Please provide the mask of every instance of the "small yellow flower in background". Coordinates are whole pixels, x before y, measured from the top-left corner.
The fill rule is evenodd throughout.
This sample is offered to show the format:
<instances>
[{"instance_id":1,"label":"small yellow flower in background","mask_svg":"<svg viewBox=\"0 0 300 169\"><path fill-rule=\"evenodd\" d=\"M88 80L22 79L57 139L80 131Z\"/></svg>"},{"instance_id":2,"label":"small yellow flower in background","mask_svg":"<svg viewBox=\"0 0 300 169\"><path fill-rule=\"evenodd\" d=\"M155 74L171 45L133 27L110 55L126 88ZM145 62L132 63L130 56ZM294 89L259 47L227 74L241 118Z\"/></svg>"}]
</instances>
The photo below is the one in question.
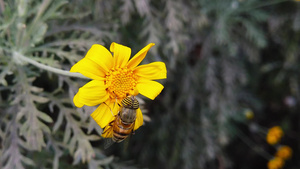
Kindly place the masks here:
<instances>
[{"instance_id":1,"label":"small yellow flower in background","mask_svg":"<svg viewBox=\"0 0 300 169\"><path fill-rule=\"evenodd\" d=\"M268 162L267 167L268 165L268 169L281 169L284 165L284 160L280 158L276 157L272 159Z\"/></svg>"},{"instance_id":2,"label":"small yellow flower in background","mask_svg":"<svg viewBox=\"0 0 300 169\"><path fill-rule=\"evenodd\" d=\"M273 126L275 127L270 128L267 135L266 139L269 144L273 145L279 142L280 141L282 136L283 136L283 132L281 128L282 127L277 126Z\"/></svg>"},{"instance_id":3,"label":"small yellow flower in background","mask_svg":"<svg viewBox=\"0 0 300 169\"><path fill-rule=\"evenodd\" d=\"M252 110L251 109L247 109L244 113L246 117L248 120L252 120L254 118L254 114Z\"/></svg>"},{"instance_id":4,"label":"small yellow flower in background","mask_svg":"<svg viewBox=\"0 0 300 169\"><path fill-rule=\"evenodd\" d=\"M283 158L281 159L286 160L290 158L291 158L292 154L292 149L288 146L280 146L278 150L277 151L275 156L279 158Z\"/></svg>"},{"instance_id":5,"label":"small yellow flower in background","mask_svg":"<svg viewBox=\"0 0 300 169\"><path fill-rule=\"evenodd\" d=\"M164 86L154 80L165 79L167 75L166 65L162 62L155 62L138 66L142 61L151 47L154 46L154 42L149 44L141 50L129 60L131 53L131 48L113 42L110 47L110 52L103 46L98 44L94 44L87 53L85 57L77 63L71 68L70 72L78 72L92 79L92 80L79 89L78 93L74 96L73 101L76 107L81 107L85 105L92 106L101 105L90 115L102 129L107 126L109 122L113 120L120 110L119 103L126 97L129 95L138 95L139 93L153 100L162 90ZM143 117L140 107L137 112L134 130L138 129L143 123Z\"/></svg>"}]
</instances>

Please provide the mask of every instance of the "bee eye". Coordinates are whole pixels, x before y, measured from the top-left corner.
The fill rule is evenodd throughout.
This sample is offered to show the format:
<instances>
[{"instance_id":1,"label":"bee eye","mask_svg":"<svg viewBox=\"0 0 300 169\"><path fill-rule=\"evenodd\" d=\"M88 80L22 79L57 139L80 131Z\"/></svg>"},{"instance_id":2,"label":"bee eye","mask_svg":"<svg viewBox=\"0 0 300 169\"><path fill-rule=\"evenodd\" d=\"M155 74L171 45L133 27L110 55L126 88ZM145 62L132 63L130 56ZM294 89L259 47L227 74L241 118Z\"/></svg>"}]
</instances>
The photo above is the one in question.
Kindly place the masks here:
<instances>
[{"instance_id":1,"label":"bee eye","mask_svg":"<svg viewBox=\"0 0 300 169\"><path fill-rule=\"evenodd\" d=\"M134 109L138 109L139 107L139 103L137 99L135 98L133 102L132 108Z\"/></svg>"},{"instance_id":2,"label":"bee eye","mask_svg":"<svg viewBox=\"0 0 300 169\"><path fill-rule=\"evenodd\" d=\"M128 97L124 98L121 102L123 107L127 108L131 108L132 103L132 99L131 101L130 97Z\"/></svg>"},{"instance_id":3,"label":"bee eye","mask_svg":"<svg viewBox=\"0 0 300 169\"><path fill-rule=\"evenodd\" d=\"M139 103L135 97L133 96L129 96L125 98L121 101L123 107L131 109L138 109L139 107Z\"/></svg>"}]
</instances>

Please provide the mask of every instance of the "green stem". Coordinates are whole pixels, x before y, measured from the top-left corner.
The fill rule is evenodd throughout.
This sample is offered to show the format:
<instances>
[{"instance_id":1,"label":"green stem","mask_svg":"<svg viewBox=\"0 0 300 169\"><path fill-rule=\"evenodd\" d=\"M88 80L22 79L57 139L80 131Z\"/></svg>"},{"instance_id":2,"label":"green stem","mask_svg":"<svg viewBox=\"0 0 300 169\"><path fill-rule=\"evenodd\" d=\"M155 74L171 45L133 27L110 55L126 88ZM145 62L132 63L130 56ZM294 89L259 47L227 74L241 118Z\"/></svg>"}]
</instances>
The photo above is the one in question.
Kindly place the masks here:
<instances>
[{"instance_id":1,"label":"green stem","mask_svg":"<svg viewBox=\"0 0 300 169\"><path fill-rule=\"evenodd\" d=\"M64 70L63 70L49 66L42 64L23 55L17 52L14 52L13 55L16 62L21 64L20 60L21 61L24 61L33 65L41 69L49 71L57 74L71 77L75 77L85 79L91 79L87 77L86 77L79 73L74 73Z\"/></svg>"}]
</instances>

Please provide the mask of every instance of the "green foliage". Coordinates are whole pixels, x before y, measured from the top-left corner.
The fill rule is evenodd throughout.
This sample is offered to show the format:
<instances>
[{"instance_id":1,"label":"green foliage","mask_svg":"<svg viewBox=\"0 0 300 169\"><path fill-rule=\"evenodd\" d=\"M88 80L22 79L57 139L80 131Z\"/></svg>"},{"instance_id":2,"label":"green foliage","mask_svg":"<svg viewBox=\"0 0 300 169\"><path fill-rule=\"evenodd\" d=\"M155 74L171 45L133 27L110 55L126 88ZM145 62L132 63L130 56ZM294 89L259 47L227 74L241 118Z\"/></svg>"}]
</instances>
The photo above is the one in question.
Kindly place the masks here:
<instances>
[{"instance_id":1,"label":"green foliage","mask_svg":"<svg viewBox=\"0 0 300 169\"><path fill-rule=\"evenodd\" d=\"M27 168L30 166L37 168L49 166L49 158L53 168L59 168L59 159L71 155L73 158L73 164L84 163L88 161L91 168L97 168L108 164L112 161L112 157L107 157L99 151L94 151L91 141L100 140L99 135L102 131L88 115L80 110L77 111L72 105L72 98L77 91L79 86L73 79L50 72L45 73L37 68L53 67L61 69L69 69L71 65L78 61L84 53L92 44L102 42L99 40L106 36L101 34L100 31L92 27L84 26L89 24L77 25L77 18L82 18L88 16L82 12L74 14L73 11L68 11L68 6L67 1L55 1L47 0L39 1L21 0L17 1L2 2L4 9L1 14L1 36L0 40L1 72L0 76L1 80L1 141L2 143L1 168L7 169L18 168ZM32 155L35 151L48 153L53 155L44 157L45 159ZM45 161L42 165L38 163L37 159ZM32 63L41 67L36 67L27 63ZM69 22L68 26L63 25L64 22ZM97 135L91 131L97 131ZM62 21L61 15L65 16Z\"/></svg>"},{"instance_id":2,"label":"green foliage","mask_svg":"<svg viewBox=\"0 0 300 169\"><path fill-rule=\"evenodd\" d=\"M266 145L264 138L268 127L281 124L286 134L283 144L290 144L296 155L299 138L292 133L299 132L297 108L299 108L299 45L300 15L298 2L279 0L275 1L245 0L167 0L163 1L135 0L109 1L83 0L12 0L6 1L0 0L0 168L8 169L37 168L145 168L245 168L266 167L267 162L272 156L274 147ZM145 101L151 121L141 128L131 138L128 144L114 145L107 150L103 150L102 130L90 116L95 107L74 108L72 98L81 86L87 82L81 75L69 73L70 67L83 57L92 44L98 43L107 47L114 41L131 47L133 54L150 42L157 44L150 51L144 62L163 61L167 64L168 78L162 81L165 87L161 95L153 101ZM254 113L254 120L248 121L243 113L251 109ZM299 168L299 164L295 160L286 166Z\"/></svg>"}]
</instances>

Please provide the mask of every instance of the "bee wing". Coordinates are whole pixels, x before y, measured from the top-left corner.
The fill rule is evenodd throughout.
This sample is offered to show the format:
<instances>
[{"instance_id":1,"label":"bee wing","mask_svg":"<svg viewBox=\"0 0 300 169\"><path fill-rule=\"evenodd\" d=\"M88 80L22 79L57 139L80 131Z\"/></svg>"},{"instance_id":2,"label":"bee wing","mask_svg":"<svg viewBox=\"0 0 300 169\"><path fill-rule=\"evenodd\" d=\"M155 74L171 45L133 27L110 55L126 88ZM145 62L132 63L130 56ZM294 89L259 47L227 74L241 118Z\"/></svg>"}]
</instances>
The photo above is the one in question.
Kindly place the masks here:
<instances>
[{"instance_id":1,"label":"bee wing","mask_svg":"<svg viewBox=\"0 0 300 169\"><path fill-rule=\"evenodd\" d=\"M112 139L113 138L107 138L103 141L105 141L104 144L104 149L107 149L108 148L115 143Z\"/></svg>"},{"instance_id":2,"label":"bee wing","mask_svg":"<svg viewBox=\"0 0 300 169\"><path fill-rule=\"evenodd\" d=\"M110 148L109 147L115 143L112 138L113 136L113 122L115 121L112 121L109 125L104 128L104 131L102 135L104 138L105 136L104 149ZM132 129L131 135L130 133L126 139L125 137L124 144L124 149L127 149L129 142L130 139L129 139L132 134L134 134L134 130ZM135 125L134 123L133 125Z\"/></svg>"},{"instance_id":3,"label":"bee wing","mask_svg":"<svg viewBox=\"0 0 300 169\"><path fill-rule=\"evenodd\" d=\"M132 135L136 133L134 132L136 131L132 130L131 134L129 134L127 138L124 140L123 146L123 150L125 153L128 149L129 143ZM133 125L135 125L134 123Z\"/></svg>"},{"instance_id":4,"label":"bee wing","mask_svg":"<svg viewBox=\"0 0 300 169\"><path fill-rule=\"evenodd\" d=\"M127 152L128 148L131 135L131 133L123 142L123 152Z\"/></svg>"},{"instance_id":5,"label":"bee wing","mask_svg":"<svg viewBox=\"0 0 300 169\"><path fill-rule=\"evenodd\" d=\"M114 120L112 121L105 127L103 132L101 136L105 138L104 143L104 149L106 149L110 147L114 142L112 139L113 133L113 124Z\"/></svg>"}]
</instances>

